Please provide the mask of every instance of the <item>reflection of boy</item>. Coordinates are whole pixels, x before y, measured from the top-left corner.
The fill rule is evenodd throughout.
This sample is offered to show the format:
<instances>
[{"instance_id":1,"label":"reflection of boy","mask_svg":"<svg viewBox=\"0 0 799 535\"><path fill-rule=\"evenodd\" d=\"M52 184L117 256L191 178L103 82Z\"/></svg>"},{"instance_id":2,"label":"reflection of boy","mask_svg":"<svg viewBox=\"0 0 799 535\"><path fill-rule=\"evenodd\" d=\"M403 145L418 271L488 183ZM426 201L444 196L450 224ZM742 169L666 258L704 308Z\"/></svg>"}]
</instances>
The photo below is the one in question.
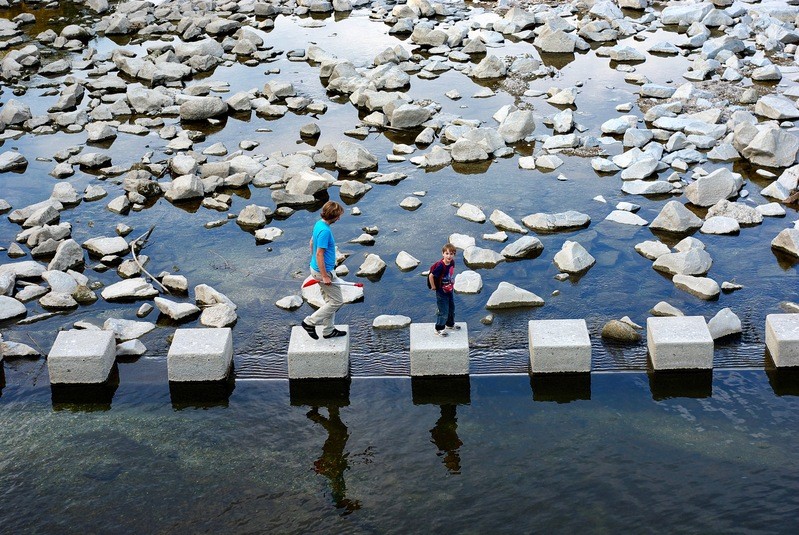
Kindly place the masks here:
<instances>
[{"instance_id":1,"label":"reflection of boy","mask_svg":"<svg viewBox=\"0 0 799 535\"><path fill-rule=\"evenodd\" d=\"M436 334L440 336L447 336L445 329L457 330L461 327L455 325L454 318L455 307L453 290L456 247L447 242L442 249L442 259L435 263L428 276L431 289L435 290L438 312L435 327Z\"/></svg>"},{"instance_id":2,"label":"reflection of boy","mask_svg":"<svg viewBox=\"0 0 799 535\"><path fill-rule=\"evenodd\" d=\"M315 224L310 242L311 255L310 266L311 276L320 282L320 289L325 303L321 308L303 320L302 326L311 338L317 339L316 326L323 326L323 338L331 338L345 335L346 331L340 331L334 327L335 313L343 304L343 299L340 282L334 271L336 255L335 248L335 241L330 226L340 218L344 211L342 205L329 200L323 207L321 213L321 219Z\"/></svg>"}]
</instances>

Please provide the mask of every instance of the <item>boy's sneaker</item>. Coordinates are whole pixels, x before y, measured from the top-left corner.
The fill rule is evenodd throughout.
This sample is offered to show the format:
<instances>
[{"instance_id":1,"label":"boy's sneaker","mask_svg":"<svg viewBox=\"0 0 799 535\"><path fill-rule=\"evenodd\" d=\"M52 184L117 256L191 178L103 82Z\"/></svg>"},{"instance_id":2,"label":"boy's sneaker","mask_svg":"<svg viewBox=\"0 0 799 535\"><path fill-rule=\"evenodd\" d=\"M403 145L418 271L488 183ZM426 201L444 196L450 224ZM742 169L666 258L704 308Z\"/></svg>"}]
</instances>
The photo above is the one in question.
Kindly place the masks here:
<instances>
[{"instance_id":1,"label":"boy's sneaker","mask_svg":"<svg viewBox=\"0 0 799 535\"><path fill-rule=\"evenodd\" d=\"M448 336L448 334L445 330L441 329L443 330L435 330L435 333L437 336L444 337Z\"/></svg>"},{"instance_id":2,"label":"boy's sneaker","mask_svg":"<svg viewBox=\"0 0 799 535\"><path fill-rule=\"evenodd\" d=\"M461 326L456 324L457 325L451 326L446 326L445 328L448 330L454 330L456 331L461 330Z\"/></svg>"}]
</instances>

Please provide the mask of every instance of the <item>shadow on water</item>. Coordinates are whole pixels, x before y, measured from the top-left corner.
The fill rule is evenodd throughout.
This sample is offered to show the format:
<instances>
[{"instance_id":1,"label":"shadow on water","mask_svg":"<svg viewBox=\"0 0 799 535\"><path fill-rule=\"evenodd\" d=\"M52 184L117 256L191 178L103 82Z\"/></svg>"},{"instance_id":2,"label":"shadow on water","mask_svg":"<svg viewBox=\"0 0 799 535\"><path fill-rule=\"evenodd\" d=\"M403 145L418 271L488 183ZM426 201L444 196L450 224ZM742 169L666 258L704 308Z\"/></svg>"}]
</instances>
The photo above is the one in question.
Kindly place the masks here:
<instances>
[{"instance_id":1,"label":"shadow on water","mask_svg":"<svg viewBox=\"0 0 799 535\"><path fill-rule=\"evenodd\" d=\"M2 363L2 361L0 361L0 397L2 397L2 392L5 386L5 376L4 367Z\"/></svg>"},{"instance_id":2,"label":"shadow on water","mask_svg":"<svg viewBox=\"0 0 799 535\"><path fill-rule=\"evenodd\" d=\"M87 385L83 384L57 384L51 385L51 393L52 407L54 411L87 412L97 412L110 411L113 398L119 385L119 373L118 368L115 363L108 378L104 383Z\"/></svg>"},{"instance_id":3,"label":"shadow on water","mask_svg":"<svg viewBox=\"0 0 799 535\"><path fill-rule=\"evenodd\" d=\"M346 424L341 420L340 409L349 405L350 379L313 379L311 380L293 380L289 383L290 405L295 406L311 406L306 416L310 421L322 427L329 434L323 445L320 457L313 463L314 471L318 474L326 477L329 481L332 502L336 508L341 510L341 516L345 516L361 508L361 501L348 498L344 474L349 468L349 453L345 449L350 435ZM319 410L326 409L327 417Z\"/></svg>"},{"instance_id":4,"label":"shadow on water","mask_svg":"<svg viewBox=\"0 0 799 535\"><path fill-rule=\"evenodd\" d=\"M457 432L457 405L469 405L471 401L470 390L470 381L468 376L447 378L424 378L416 377L412 379L412 397L414 405L430 404L439 406L440 415L433 428L430 429L431 441L438 449L437 454L450 474L456 475L461 473L461 461L459 449L463 444Z\"/></svg>"},{"instance_id":5,"label":"shadow on water","mask_svg":"<svg viewBox=\"0 0 799 535\"><path fill-rule=\"evenodd\" d=\"M712 394L712 370L693 370L689 371L648 371L649 385L653 401L661 401L673 398L710 398Z\"/></svg>"},{"instance_id":6,"label":"shadow on water","mask_svg":"<svg viewBox=\"0 0 799 535\"><path fill-rule=\"evenodd\" d=\"M177 411L188 409L206 409L216 407L228 407L230 398L235 388L235 380L232 372L227 380L210 382L169 382L169 389L172 408Z\"/></svg>"},{"instance_id":7,"label":"shadow on water","mask_svg":"<svg viewBox=\"0 0 799 535\"><path fill-rule=\"evenodd\" d=\"M543 402L570 403L574 401L591 399L591 373L558 373L556 374L531 374L530 383L534 401Z\"/></svg>"}]
</instances>

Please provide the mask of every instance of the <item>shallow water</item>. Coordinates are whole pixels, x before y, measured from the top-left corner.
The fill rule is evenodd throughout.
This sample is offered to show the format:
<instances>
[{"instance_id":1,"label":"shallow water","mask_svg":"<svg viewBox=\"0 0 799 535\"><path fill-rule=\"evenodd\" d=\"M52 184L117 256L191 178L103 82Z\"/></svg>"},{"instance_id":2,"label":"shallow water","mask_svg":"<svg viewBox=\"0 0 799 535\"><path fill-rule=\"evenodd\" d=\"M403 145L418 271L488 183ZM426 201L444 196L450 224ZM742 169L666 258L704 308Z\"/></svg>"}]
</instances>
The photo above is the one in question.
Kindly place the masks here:
<instances>
[{"instance_id":1,"label":"shallow water","mask_svg":"<svg viewBox=\"0 0 799 535\"><path fill-rule=\"evenodd\" d=\"M590 159L563 155L565 164L554 172L520 170L514 156L478 166L458 165L427 173L407 163L380 162L380 172L402 171L410 176L396 186L376 186L355 204L364 215L344 217L334 228L340 249L352 255L347 262L352 279L366 252L378 254L390 265L379 281L366 281L364 302L342 308L336 321L352 326L353 375L405 375L408 368L392 356L408 348L408 334L373 332L370 320L380 314L404 314L416 321L434 321L435 306L418 274L438 257L441 244L454 232L476 235L479 246L500 250L505 245L479 239L494 228L458 219L451 202L472 202L488 213L497 207L518 220L531 213L575 210L590 214L593 223L585 230L539 235L546 249L538 258L480 270L485 288L479 295L457 295L457 320L469 322L474 373L526 372L526 324L529 319L585 317L590 327L596 370L645 369L645 344L623 348L607 345L597 337L605 321L626 315L643 325L651 306L664 299L689 315L711 316L728 306L742 319L744 333L717 347L716 366L763 366L764 316L780 311L779 302L796 298L795 262L774 256L769 241L796 216L789 206L787 218L767 218L761 226L743 229L738 237L698 235L715 261L709 275L718 281L735 280L746 288L708 303L679 290L632 249L634 244L653 237L651 230L602 221L620 199L642 205L639 215L651 222L666 199L621 194L618 176L598 176L590 167ZM287 220L270 222L286 233L273 244L259 245L233 222L208 231L202 224L227 216L195 205L175 207L162 198L145 211L120 217L104 210L106 202L121 192L117 178L101 182L110 192L106 199L64 211L62 219L73 223L73 237L80 242L97 235L110 235L119 220L135 228L132 237L156 226L147 253L150 273L168 270L188 276L190 286L204 282L227 294L239 307L239 320L234 331L240 377L284 377L289 329L309 313L309 306L288 313L273 306L275 300L299 291L295 273L307 269L307 235L319 213L300 210ZM205 81L224 81L230 84L230 93L261 86L268 80L291 80L299 94L328 102L325 115L288 114L277 121L239 114L208 130L206 140L195 145L197 152L221 140L232 152L243 138L261 143L252 154L286 153L311 148L296 135L300 126L314 120L323 130L316 147L346 139L342 132L358 125L358 111L345 100L328 98L315 65L287 60L283 54L275 62L250 68L239 63L219 67ZM403 41L387 34L387 25L369 20L367 10L357 10L347 18L314 18L321 27L307 27L308 18L278 16L273 31L260 33L274 49L289 50L311 42L357 64L368 64L377 51ZM529 82L534 90L581 84L575 118L597 136L601 122L617 115L615 104L636 101L636 90L610 62L591 51L568 58L543 58L559 62L559 75ZM499 89L495 97L480 100L470 97L480 86L454 69L429 82L414 76L408 93L414 98L435 98L448 112L494 124L491 115L502 105L523 102L534 105L539 133L549 131L540 120L559 110L539 98L515 97ZM47 160L56 150L85 142L85 134L60 134L7 140L1 148L17 147L30 161L25 174L7 173L0 176L1 196L17 207L45 199L56 181L47 175L55 163ZM133 318L137 305L100 303L27 326L7 326L5 338L30 344L31 337L46 351L58 331L80 320L101 322L107 317ZM547 305L537 309L497 312L492 326L481 325L486 299L501 280L510 282L543 296ZM112 155L114 165L133 165L149 150L153 161L167 161L166 142L153 133L143 137L120 134L110 147L98 149ZM597 258L597 263L586 275L559 283L552 258L566 239L579 241ZM678 82L689 59L653 57L635 68L656 83ZM58 98L37 96L54 81L35 75L22 99L40 114ZM273 207L269 188L235 190L231 214L252 203ZM143 339L151 355L164 357L173 325L161 317L158 329ZM377 156L391 152L392 141L408 141L395 133L371 133L362 143ZM501 55L539 54L528 42L509 42L490 52ZM345 243L361 233L361 227L376 225L381 229L374 247ZM402 249L421 260L420 269L401 273L392 261ZM647 41L621 41L643 50L654 42L681 37L662 29L646 34ZM420 209L409 213L398 206L403 198L420 189L427 192ZM100 178L79 170L69 180L79 191ZM0 223L0 243L10 243L20 228L6 221ZM86 270L90 278L109 285L119 279L113 270L103 274ZM91 44L106 55L118 44L100 36ZM753 204L766 202L757 192L767 181L747 184ZM442 94L456 86L464 98L452 102ZM125 45L141 54L149 43ZM29 316L42 312L37 303L30 303ZM609 154L622 152L620 144L608 146ZM738 165L735 170L749 176L753 170ZM330 199L339 200L337 188L329 189ZM528 154L534 147L518 146L519 153ZM176 117L165 117L166 124L180 124ZM13 96L6 90L0 97L3 102ZM280 74L264 74L269 69L280 69ZM602 194L607 205L592 199Z\"/></svg>"},{"instance_id":2,"label":"shallow water","mask_svg":"<svg viewBox=\"0 0 799 535\"><path fill-rule=\"evenodd\" d=\"M50 389L38 363L21 361L6 370L7 385L0 396L0 488L4 488L0 520L6 532L208 532L220 529L233 533L334 531L345 533L404 532L564 532L568 531L615 532L635 527L636 532L707 532L795 533L797 526L799 387L798 378L755 370L731 370L697 375L653 376L638 372L531 381L527 376L487 376L428 382L399 378L356 379L322 389L284 380L242 381L219 391L188 391L166 387L163 361L150 359L120 365L117 391L97 395Z\"/></svg>"}]
</instances>

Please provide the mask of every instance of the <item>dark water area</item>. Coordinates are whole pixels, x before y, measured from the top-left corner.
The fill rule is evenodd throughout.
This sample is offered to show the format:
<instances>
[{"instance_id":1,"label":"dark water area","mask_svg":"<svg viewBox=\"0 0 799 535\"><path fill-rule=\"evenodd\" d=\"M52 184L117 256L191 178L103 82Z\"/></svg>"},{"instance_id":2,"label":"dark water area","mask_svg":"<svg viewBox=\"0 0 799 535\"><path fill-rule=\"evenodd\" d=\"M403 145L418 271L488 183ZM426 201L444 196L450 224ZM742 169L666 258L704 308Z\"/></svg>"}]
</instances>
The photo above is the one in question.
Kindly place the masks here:
<instances>
[{"instance_id":1,"label":"dark water area","mask_svg":"<svg viewBox=\"0 0 799 535\"><path fill-rule=\"evenodd\" d=\"M151 359L133 364L119 364L117 385L103 391L52 390L35 361L6 367L6 385L0 393L0 487L4 492L0 523L6 533L194 533L198 532L477 533L581 532L796 533L799 508L799 377L760 370L733 370L660 376L636 372L557 377L495 376L420 381L407 378L367 378L320 384L275 380L243 381L199 389L166 387L164 363Z\"/></svg>"}]
</instances>

